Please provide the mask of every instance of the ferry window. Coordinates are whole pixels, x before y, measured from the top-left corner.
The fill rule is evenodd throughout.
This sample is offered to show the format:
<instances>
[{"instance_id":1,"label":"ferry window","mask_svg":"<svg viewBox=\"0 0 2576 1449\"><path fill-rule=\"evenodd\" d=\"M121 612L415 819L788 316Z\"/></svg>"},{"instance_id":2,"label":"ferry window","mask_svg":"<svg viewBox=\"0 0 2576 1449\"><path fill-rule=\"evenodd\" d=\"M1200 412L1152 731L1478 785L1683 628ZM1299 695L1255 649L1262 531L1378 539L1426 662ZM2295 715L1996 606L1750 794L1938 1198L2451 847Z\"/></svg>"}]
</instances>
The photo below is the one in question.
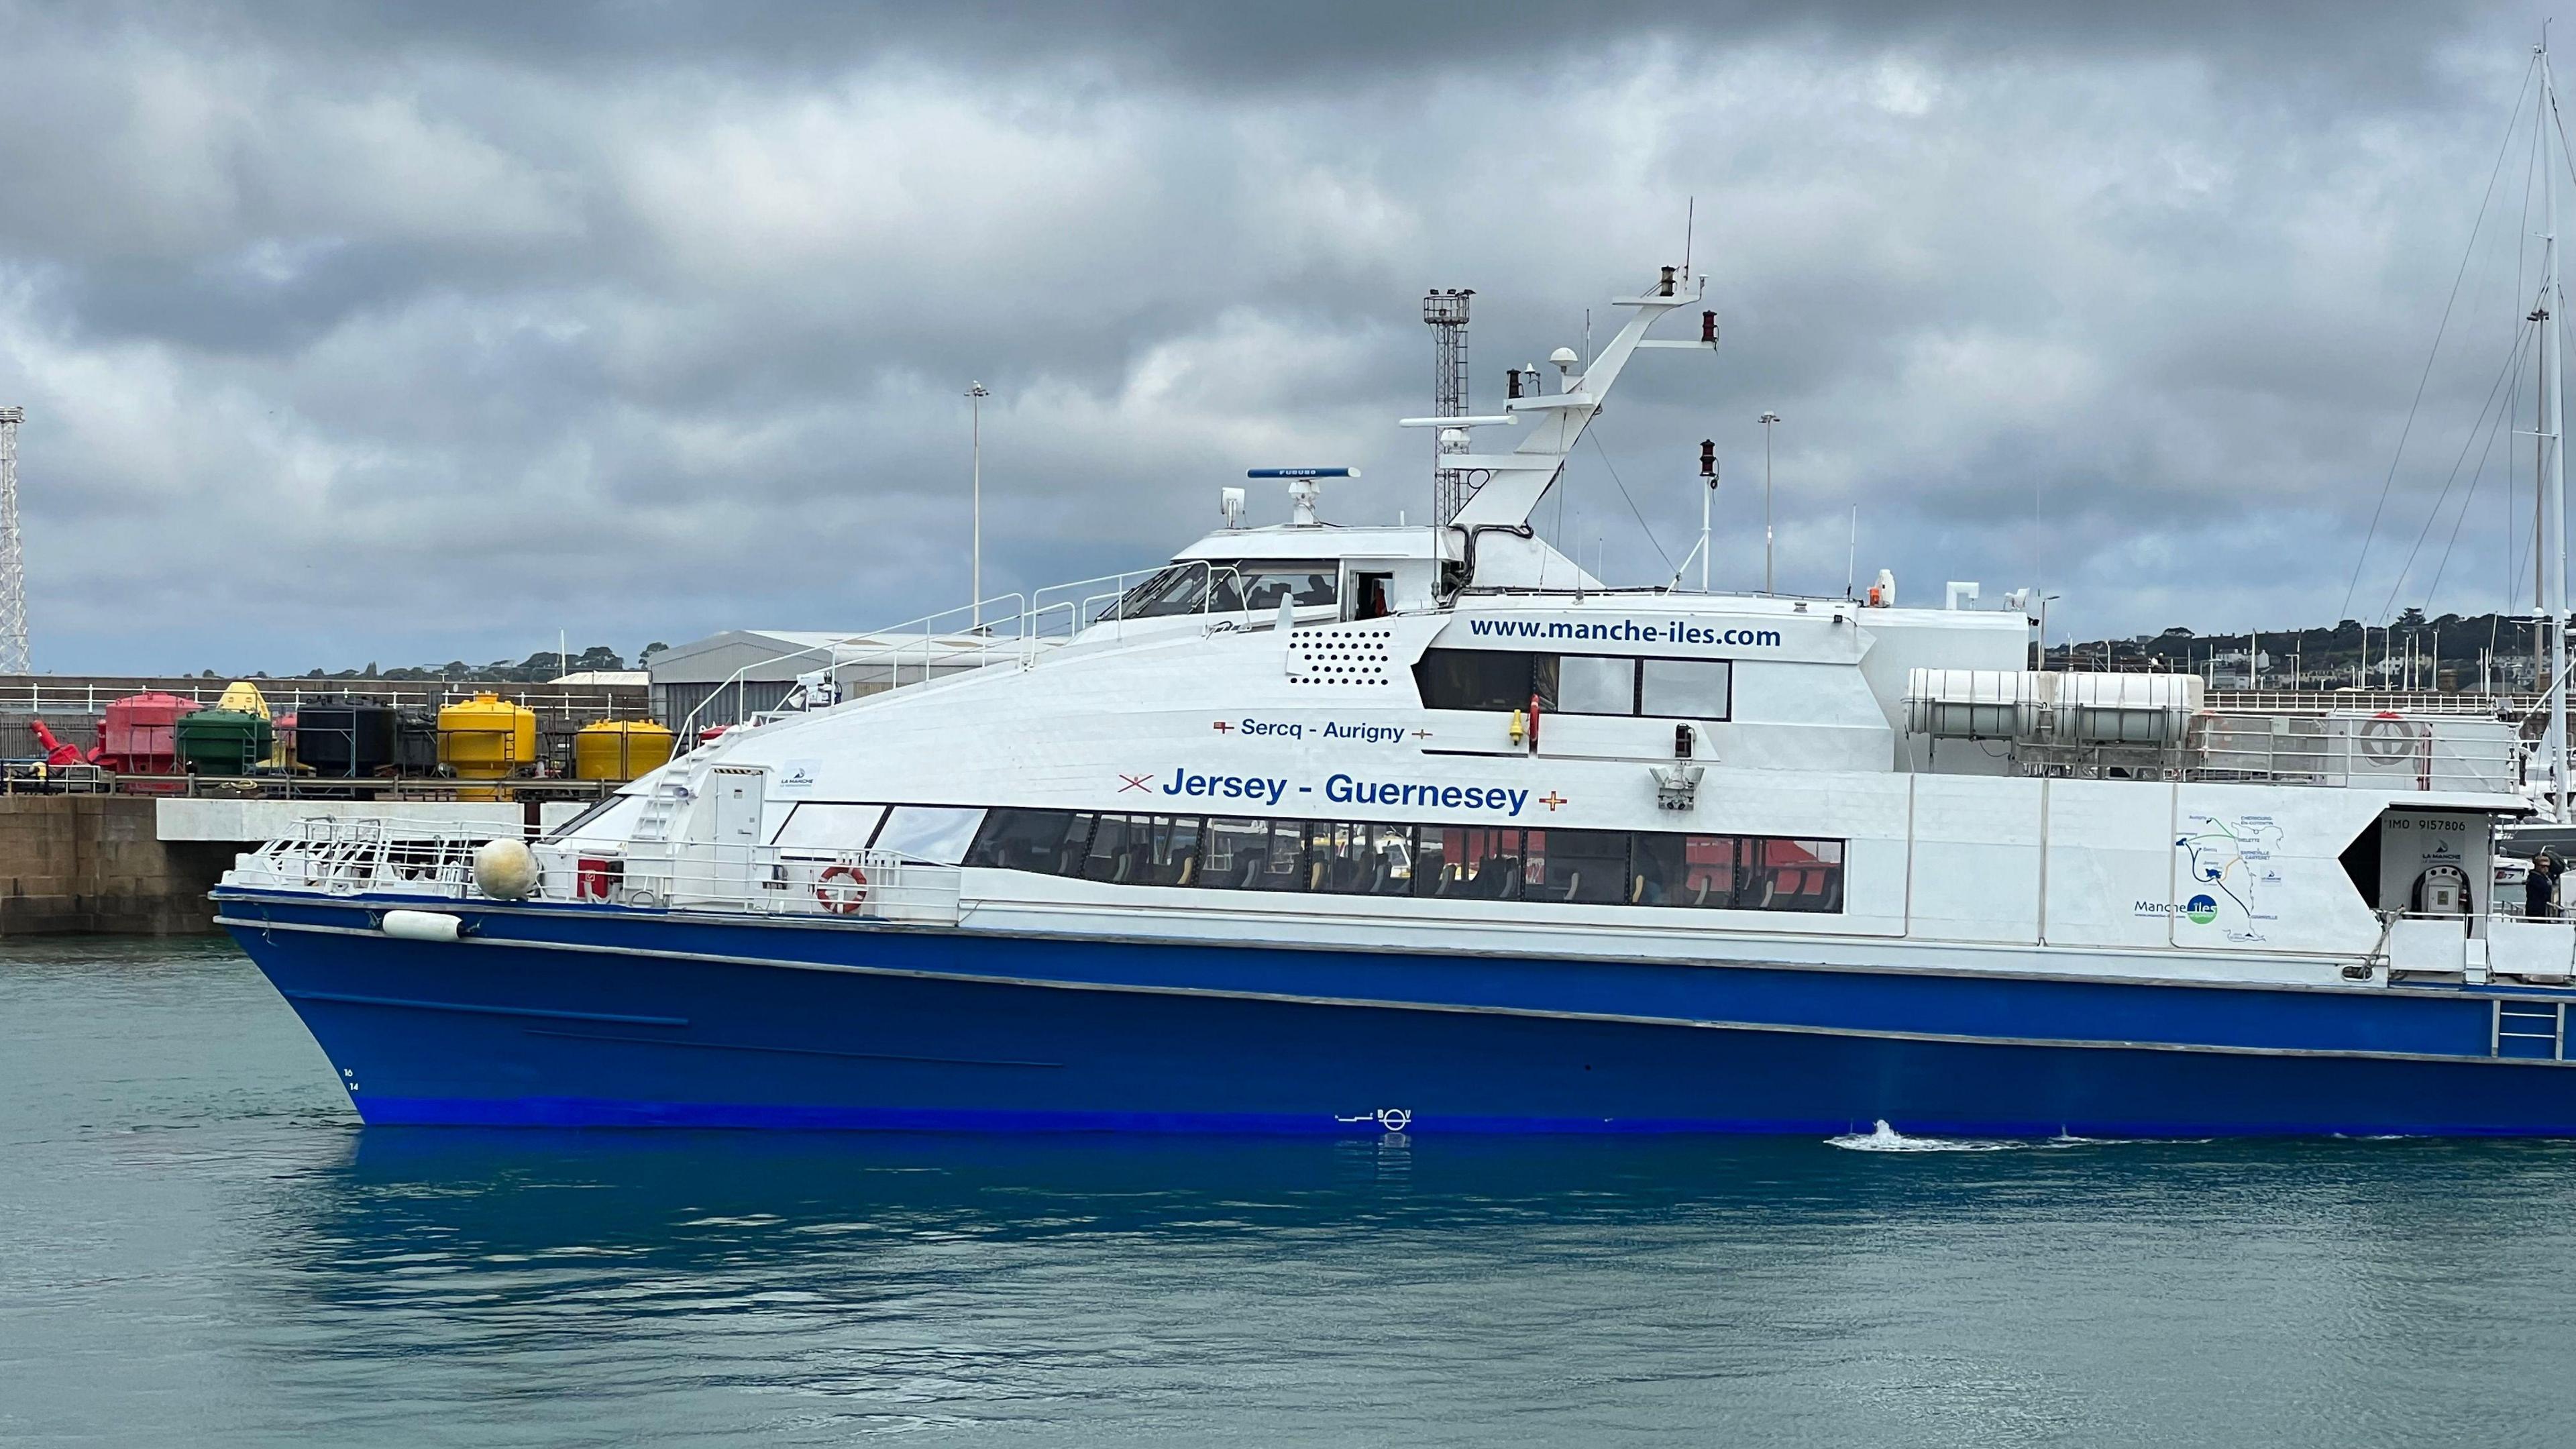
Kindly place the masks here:
<instances>
[{"instance_id":1,"label":"ferry window","mask_svg":"<svg viewBox=\"0 0 2576 1449\"><path fill-rule=\"evenodd\" d=\"M1428 894L1461 899L1520 899L1522 895L1523 841L1520 830L1442 829L1444 876ZM1417 880L1417 894L1425 894Z\"/></svg>"},{"instance_id":2,"label":"ferry window","mask_svg":"<svg viewBox=\"0 0 2576 1449\"><path fill-rule=\"evenodd\" d=\"M1093 830L1079 870L1084 879L1117 884L1154 885L1186 885L1196 883L1199 869L1201 824L1198 818L1136 815L1102 815Z\"/></svg>"},{"instance_id":3,"label":"ferry window","mask_svg":"<svg viewBox=\"0 0 2576 1449\"><path fill-rule=\"evenodd\" d=\"M1080 873L1087 880L1120 884L1137 883L1134 878L1137 851L1136 834L1130 827L1131 817L1120 815L1102 815L1094 826Z\"/></svg>"},{"instance_id":4,"label":"ferry window","mask_svg":"<svg viewBox=\"0 0 2576 1449\"><path fill-rule=\"evenodd\" d=\"M1643 659L1638 713L1648 716L1719 720L1730 717L1731 666L1727 661Z\"/></svg>"},{"instance_id":5,"label":"ferry window","mask_svg":"<svg viewBox=\"0 0 2576 1449\"><path fill-rule=\"evenodd\" d=\"M772 843L779 846L844 850L856 850L865 846L887 809L883 806L800 801L785 821Z\"/></svg>"},{"instance_id":6,"label":"ferry window","mask_svg":"<svg viewBox=\"0 0 2576 1449\"><path fill-rule=\"evenodd\" d=\"M1529 900L1572 903L1617 904L1628 900L1629 838L1624 832L1553 830L1528 832L1524 895Z\"/></svg>"},{"instance_id":7,"label":"ferry window","mask_svg":"<svg viewBox=\"0 0 2576 1449\"><path fill-rule=\"evenodd\" d=\"M1411 827L1341 822L1309 822L1307 836L1310 889L1332 894L1407 895L1412 883L1413 852Z\"/></svg>"},{"instance_id":8,"label":"ferry window","mask_svg":"<svg viewBox=\"0 0 2576 1449\"><path fill-rule=\"evenodd\" d=\"M1366 887L1367 893L1377 895L1403 895L1409 893L1415 857L1412 845L1414 830L1410 826L1372 825L1367 828L1370 839L1370 877Z\"/></svg>"},{"instance_id":9,"label":"ferry window","mask_svg":"<svg viewBox=\"0 0 2576 1449\"><path fill-rule=\"evenodd\" d=\"M888 813L874 843L874 848L926 863L952 865L960 863L986 812L980 809L918 806L895 806Z\"/></svg>"},{"instance_id":10,"label":"ferry window","mask_svg":"<svg viewBox=\"0 0 2576 1449\"><path fill-rule=\"evenodd\" d=\"M1571 655L1560 658L1555 707L1561 712L1621 716L1637 714L1637 659Z\"/></svg>"},{"instance_id":11,"label":"ferry window","mask_svg":"<svg viewBox=\"0 0 2576 1449\"><path fill-rule=\"evenodd\" d=\"M1838 912L1841 908L1843 873L1843 842L1833 840L1769 839L1744 843L1755 847L1753 865L1740 908L1808 912Z\"/></svg>"},{"instance_id":12,"label":"ferry window","mask_svg":"<svg viewBox=\"0 0 2576 1449\"><path fill-rule=\"evenodd\" d=\"M1309 822L1307 829L1307 853L1310 889L1335 893L1363 893L1370 878L1369 841L1366 825L1329 822Z\"/></svg>"},{"instance_id":13,"label":"ferry window","mask_svg":"<svg viewBox=\"0 0 2576 1449\"><path fill-rule=\"evenodd\" d=\"M972 866L1033 871L1052 874L1070 873L1079 859L1091 818L1062 811L1011 809L990 810L962 864ZM1085 833L1075 833L1078 823Z\"/></svg>"},{"instance_id":14,"label":"ferry window","mask_svg":"<svg viewBox=\"0 0 2576 1449\"><path fill-rule=\"evenodd\" d=\"M1200 862L1201 822L1197 817L1155 817L1140 873L1145 884L1184 886L1195 884Z\"/></svg>"},{"instance_id":15,"label":"ferry window","mask_svg":"<svg viewBox=\"0 0 2576 1449\"><path fill-rule=\"evenodd\" d=\"M1219 818L1208 820L1205 833L1205 861L1198 878L1200 885L1230 889L1301 891L1308 886L1302 821L1232 820Z\"/></svg>"},{"instance_id":16,"label":"ferry window","mask_svg":"<svg viewBox=\"0 0 2576 1449\"><path fill-rule=\"evenodd\" d=\"M1555 692L1554 670L1551 666L1543 690L1534 654L1500 651L1432 649L1425 652L1415 671L1424 706L1433 709L1504 711L1527 708L1533 694L1540 694L1552 705Z\"/></svg>"}]
</instances>

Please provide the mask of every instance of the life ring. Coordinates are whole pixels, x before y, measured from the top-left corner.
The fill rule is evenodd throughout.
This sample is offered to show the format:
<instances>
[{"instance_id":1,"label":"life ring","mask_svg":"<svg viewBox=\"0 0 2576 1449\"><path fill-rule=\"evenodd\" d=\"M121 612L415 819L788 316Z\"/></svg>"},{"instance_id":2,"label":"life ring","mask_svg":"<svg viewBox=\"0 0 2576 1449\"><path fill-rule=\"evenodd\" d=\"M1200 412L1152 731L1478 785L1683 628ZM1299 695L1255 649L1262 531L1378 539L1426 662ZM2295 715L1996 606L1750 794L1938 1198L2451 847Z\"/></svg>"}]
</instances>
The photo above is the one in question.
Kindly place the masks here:
<instances>
[{"instance_id":1,"label":"life ring","mask_svg":"<svg viewBox=\"0 0 2576 1449\"><path fill-rule=\"evenodd\" d=\"M2362 723L2359 733L2362 752L2367 759L2380 764L2396 764L2407 760L2417 753L2419 730L2401 715L2391 712L2383 712Z\"/></svg>"},{"instance_id":2,"label":"life ring","mask_svg":"<svg viewBox=\"0 0 2576 1449\"><path fill-rule=\"evenodd\" d=\"M840 863L829 866L818 875L814 888L815 897L826 912L844 915L856 915L864 908L868 882L864 871L855 865ZM836 886L834 881L847 881L848 885Z\"/></svg>"}]
</instances>

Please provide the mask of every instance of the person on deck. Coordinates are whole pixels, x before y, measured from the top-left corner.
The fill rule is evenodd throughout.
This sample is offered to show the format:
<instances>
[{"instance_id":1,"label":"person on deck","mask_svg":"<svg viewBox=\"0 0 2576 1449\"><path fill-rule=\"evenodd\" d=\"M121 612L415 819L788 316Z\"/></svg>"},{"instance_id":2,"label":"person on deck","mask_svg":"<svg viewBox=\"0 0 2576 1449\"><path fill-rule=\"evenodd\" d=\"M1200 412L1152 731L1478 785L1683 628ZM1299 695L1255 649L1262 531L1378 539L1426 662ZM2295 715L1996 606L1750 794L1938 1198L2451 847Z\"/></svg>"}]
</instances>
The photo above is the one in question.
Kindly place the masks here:
<instances>
[{"instance_id":1,"label":"person on deck","mask_svg":"<svg viewBox=\"0 0 2576 1449\"><path fill-rule=\"evenodd\" d=\"M2533 861L2525 880L2526 918L2535 920L2548 919L2555 915L2554 900L2558 869L2553 856L2544 850Z\"/></svg>"}]
</instances>

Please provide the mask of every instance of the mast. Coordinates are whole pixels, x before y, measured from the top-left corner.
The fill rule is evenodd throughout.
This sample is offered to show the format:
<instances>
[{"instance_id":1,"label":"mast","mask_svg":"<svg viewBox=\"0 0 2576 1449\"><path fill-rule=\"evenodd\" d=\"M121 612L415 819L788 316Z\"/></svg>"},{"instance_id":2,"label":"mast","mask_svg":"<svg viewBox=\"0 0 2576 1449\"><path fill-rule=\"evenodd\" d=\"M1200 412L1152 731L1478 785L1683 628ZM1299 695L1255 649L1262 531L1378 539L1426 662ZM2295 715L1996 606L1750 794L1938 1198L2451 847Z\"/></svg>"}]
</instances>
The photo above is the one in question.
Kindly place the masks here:
<instances>
[{"instance_id":1,"label":"mast","mask_svg":"<svg viewBox=\"0 0 2576 1449\"><path fill-rule=\"evenodd\" d=\"M2548 714L2544 741L2553 820L2567 819L2566 618L2568 612L2561 353L2557 317L2561 310L2555 168L2565 157L2552 161L2546 147L2558 120L2553 78L2545 38L2539 52L2542 86L2541 124L2546 226L2541 304L2542 354L2541 384L2547 421L2541 444L2547 458L2543 563L2548 584L2545 611L2549 643Z\"/></svg>"}]
</instances>

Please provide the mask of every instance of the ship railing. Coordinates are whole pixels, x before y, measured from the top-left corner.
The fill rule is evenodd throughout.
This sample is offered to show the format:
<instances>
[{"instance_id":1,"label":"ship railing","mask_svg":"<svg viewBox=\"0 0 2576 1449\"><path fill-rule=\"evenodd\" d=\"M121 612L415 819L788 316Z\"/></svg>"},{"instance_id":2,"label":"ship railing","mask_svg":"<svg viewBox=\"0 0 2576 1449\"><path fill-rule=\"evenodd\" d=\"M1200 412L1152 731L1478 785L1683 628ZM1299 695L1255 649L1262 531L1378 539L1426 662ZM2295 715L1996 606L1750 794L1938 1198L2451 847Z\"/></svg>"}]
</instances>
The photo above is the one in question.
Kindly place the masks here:
<instances>
[{"instance_id":1,"label":"ship railing","mask_svg":"<svg viewBox=\"0 0 2576 1449\"><path fill-rule=\"evenodd\" d=\"M704 713L731 692L737 718L756 724L793 715L797 710L749 711L742 706L745 687L755 670L774 681L783 666L810 661L817 673L827 669L846 692L870 694L950 680L1005 660L1027 666L1044 650L1063 643L1097 625L1125 622L1124 605L1142 584L1177 567L1197 571L1196 601L1170 615L1255 618L1257 610L1218 607L1224 597L1240 598L1240 574L1234 567L1193 560L1044 586L1031 595L1012 592L877 629L837 637L803 649L746 664L718 684L677 727L683 742L695 742Z\"/></svg>"},{"instance_id":2,"label":"ship railing","mask_svg":"<svg viewBox=\"0 0 2576 1449\"><path fill-rule=\"evenodd\" d=\"M2016 767L2024 774L2085 778L2151 779L2484 794L2514 794L2523 780L2524 749L2512 724L2481 715L2320 714L2207 709L2192 716L2186 737L2168 742L2083 741L2056 736L2014 742Z\"/></svg>"},{"instance_id":3,"label":"ship railing","mask_svg":"<svg viewBox=\"0 0 2576 1449\"><path fill-rule=\"evenodd\" d=\"M959 921L962 870L885 851L692 842L571 842L532 842L539 874L526 899L659 910L709 911L949 925ZM384 817L317 817L239 857L224 881L241 887L331 895L396 894L464 902L491 899L476 882L475 854L487 841L535 832L455 822Z\"/></svg>"},{"instance_id":4,"label":"ship railing","mask_svg":"<svg viewBox=\"0 0 2576 1449\"><path fill-rule=\"evenodd\" d=\"M755 716L743 706L743 694L754 670L774 679L783 666L811 662L813 673L829 672L836 681L869 693L922 684L1007 660L1026 666L1040 646L1026 595L1013 591L874 630L839 636L815 645L746 664L727 676L677 727L684 748L696 740L702 715L731 692L737 718L748 720ZM769 719L793 711L770 711Z\"/></svg>"},{"instance_id":5,"label":"ship railing","mask_svg":"<svg viewBox=\"0 0 2576 1449\"><path fill-rule=\"evenodd\" d=\"M473 854L486 840L509 833L508 827L419 819L324 816L300 821L295 832L266 842L238 857L225 882L249 887L346 895L390 891L461 899L473 893Z\"/></svg>"},{"instance_id":6,"label":"ship railing","mask_svg":"<svg viewBox=\"0 0 2576 1449\"><path fill-rule=\"evenodd\" d=\"M619 847L574 841L537 846L544 899L654 910L716 911L783 917L880 920L914 924L954 925L959 920L962 871L957 867L914 860L890 851L770 845L634 842Z\"/></svg>"}]
</instances>

